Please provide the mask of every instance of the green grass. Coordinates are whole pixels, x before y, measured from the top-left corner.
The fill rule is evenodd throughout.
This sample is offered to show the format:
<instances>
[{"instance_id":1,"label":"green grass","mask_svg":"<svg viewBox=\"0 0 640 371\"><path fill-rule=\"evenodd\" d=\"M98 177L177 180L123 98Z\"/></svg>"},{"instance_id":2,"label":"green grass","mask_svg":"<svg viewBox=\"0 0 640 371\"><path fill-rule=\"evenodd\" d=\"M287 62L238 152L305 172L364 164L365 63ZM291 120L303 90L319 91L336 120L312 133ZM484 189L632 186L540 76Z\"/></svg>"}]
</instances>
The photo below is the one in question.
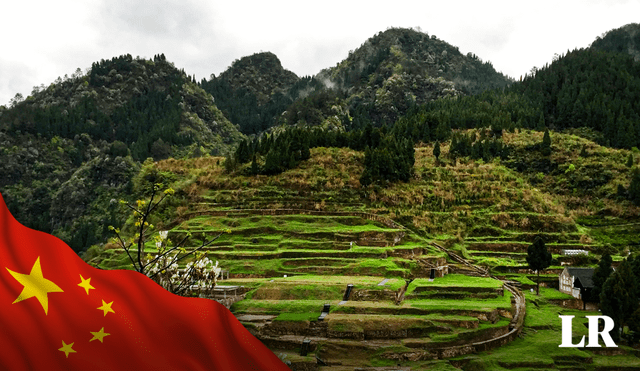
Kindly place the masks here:
<instances>
[{"instance_id":1,"label":"green grass","mask_svg":"<svg viewBox=\"0 0 640 371\"><path fill-rule=\"evenodd\" d=\"M501 281L490 278L480 277L473 277L460 274L448 274L443 277L434 279L431 283L428 278L419 278L414 280L408 287L407 294L412 293L416 287L464 287L471 288L475 287L488 288L500 288L503 284Z\"/></svg>"},{"instance_id":2,"label":"green grass","mask_svg":"<svg viewBox=\"0 0 640 371\"><path fill-rule=\"evenodd\" d=\"M310 234L317 233L342 233L379 232L396 232L398 229L388 228L376 222L357 217L345 216L306 215L302 214L292 215L253 215L247 214L247 216L234 218L206 216L195 217L185 222L172 230L176 232L184 232L188 229L193 233L221 231L228 228L232 229L232 234L246 235L245 231L251 231L261 229L268 230L270 229L280 231L280 233Z\"/></svg>"},{"instance_id":3,"label":"green grass","mask_svg":"<svg viewBox=\"0 0 640 371\"><path fill-rule=\"evenodd\" d=\"M535 285L536 283L530 279L525 275L507 275L506 277L507 279L519 282L524 285Z\"/></svg>"},{"instance_id":4,"label":"green grass","mask_svg":"<svg viewBox=\"0 0 640 371\"><path fill-rule=\"evenodd\" d=\"M418 299L410 299L404 301L405 305L410 305L411 307L424 309L448 311L449 310L482 310L505 309L511 309L511 304L510 299L512 294L508 291L505 291L504 297L492 298L488 298L480 300L459 300L437 299L430 299L426 300Z\"/></svg>"},{"instance_id":5,"label":"green grass","mask_svg":"<svg viewBox=\"0 0 640 371\"><path fill-rule=\"evenodd\" d=\"M561 292L555 289L543 287L540 287L540 296L546 299L550 299L565 300L576 299L570 295ZM527 298L527 299L531 298L535 300L537 296L535 292L536 290L534 287L534 293L525 290L524 294Z\"/></svg>"},{"instance_id":6,"label":"green grass","mask_svg":"<svg viewBox=\"0 0 640 371\"><path fill-rule=\"evenodd\" d=\"M392 278L383 286L377 286L385 278L378 276L373 276L331 275L297 275L284 278L282 277L273 279L275 283L283 282L281 283L310 284L318 284L343 285L344 290L348 284L353 284L355 289L387 289L396 290L405 284L404 279Z\"/></svg>"},{"instance_id":7,"label":"green grass","mask_svg":"<svg viewBox=\"0 0 640 371\"><path fill-rule=\"evenodd\" d=\"M541 330L536 332L529 330L523 336L504 346L491 351L479 354L479 359L471 362L468 366L471 370L473 365L477 365L475 369L498 370L502 370L504 365L510 369L518 367L530 367L534 365L544 369L555 368L553 357L567 356L584 358L585 359L589 357L589 353L573 348L558 348L560 341L560 332L549 330Z\"/></svg>"},{"instance_id":8,"label":"green grass","mask_svg":"<svg viewBox=\"0 0 640 371\"><path fill-rule=\"evenodd\" d=\"M330 285L319 283L312 284L312 283L307 284L293 283L294 284L280 282L276 283L266 282L252 294L252 299L256 300L263 299L294 300L341 300L345 289L342 285Z\"/></svg>"},{"instance_id":9,"label":"green grass","mask_svg":"<svg viewBox=\"0 0 640 371\"><path fill-rule=\"evenodd\" d=\"M286 321L297 322L312 321L316 321L320 314L315 312L299 313L293 313L287 312L285 313L281 313L272 321Z\"/></svg>"}]
</instances>

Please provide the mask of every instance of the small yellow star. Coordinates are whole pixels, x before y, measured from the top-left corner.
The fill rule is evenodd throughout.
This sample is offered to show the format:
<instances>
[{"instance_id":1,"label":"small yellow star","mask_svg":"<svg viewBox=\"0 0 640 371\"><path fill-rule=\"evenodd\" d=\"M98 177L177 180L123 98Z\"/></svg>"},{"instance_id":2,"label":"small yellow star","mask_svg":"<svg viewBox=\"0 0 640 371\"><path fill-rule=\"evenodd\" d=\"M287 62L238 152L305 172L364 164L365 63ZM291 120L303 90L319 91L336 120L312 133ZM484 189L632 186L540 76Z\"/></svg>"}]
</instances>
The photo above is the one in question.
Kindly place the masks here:
<instances>
[{"instance_id":1,"label":"small yellow star","mask_svg":"<svg viewBox=\"0 0 640 371\"><path fill-rule=\"evenodd\" d=\"M31 270L30 274L26 274L18 273L6 268L9 272L18 282L24 286L23 290L13 304L33 297L37 298L44 310L46 316L48 313L48 293L53 292L63 292L63 290L51 281L43 277L40 261L38 256Z\"/></svg>"},{"instance_id":2,"label":"small yellow star","mask_svg":"<svg viewBox=\"0 0 640 371\"><path fill-rule=\"evenodd\" d=\"M83 287L86 291L87 295L89 294L89 290L91 289L95 289L90 283L91 278L89 278L85 280L82 275L80 275L81 281L82 282L78 284L78 286Z\"/></svg>"},{"instance_id":3,"label":"small yellow star","mask_svg":"<svg viewBox=\"0 0 640 371\"><path fill-rule=\"evenodd\" d=\"M63 346L57 350L64 352L67 358L70 353L77 353L76 351L72 349L72 345L73 347L74 343L67 344L66 345L64 341L62 341Z\"/></svg>"},{"instance_id":4,"label":"small yellow star","mask_svg":"<svg viewBox=\"0 0 640 371\"><path fill-rule=\"evenodd\" d=\"M104 326L100 331L96 332L90 332L93 336L93 338L89 341L98 340L102 343L103 343L103 339L105 336L109 336L110 334L104 332Z\"/></svg>"},{"instance_id":5,"label":"small yellow star","mask_svg":"<svg viewBox=\"0 0 640 371\"><path fill-rule=\"evenodd\" d=\"M102 301L102 306L97 308L97 309L105 311L104 312L104 316L106 316L108 312L115 313L115 312L111 307L111 306L113 303L113 301L109 303L106 303L103 299Z\"/></svg>"}]
</instances>

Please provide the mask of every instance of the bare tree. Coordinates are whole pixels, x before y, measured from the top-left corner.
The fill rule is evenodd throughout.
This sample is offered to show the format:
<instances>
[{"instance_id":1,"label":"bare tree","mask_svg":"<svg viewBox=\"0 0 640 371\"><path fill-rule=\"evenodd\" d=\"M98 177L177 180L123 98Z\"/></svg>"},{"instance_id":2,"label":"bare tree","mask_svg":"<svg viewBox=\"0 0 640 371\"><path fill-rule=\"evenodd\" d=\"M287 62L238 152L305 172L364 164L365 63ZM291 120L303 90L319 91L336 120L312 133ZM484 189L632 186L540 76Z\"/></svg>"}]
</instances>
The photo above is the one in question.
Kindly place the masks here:
<instances>
[{"instance_id":1,"label":"bare tree","mask_svg":"<svg viewBox=\"0 0 640 371\"><path fill-rule=\"evenodd\" d=\"M124 238L119 229L109 226L116 235L114 242L123 248L130 260L135 270L146 275L169 291L179 295L189 292L194 292L199 295L212 293L221 270L216 260L215 265L206 257L206 253L202 250L213 243L224 233L230 233L230 229L219 233L212 238L207 239L205 234L202 235L202 240L199 246L187 249L182 246L192 237L191 233L186 233L176 245L169 238L169 231L154 232L154 225L149 223L150 216L165 199L175 193L172 188L162 189L162 184L154 184L149 201L137 200L134 205L122 200L121 203L131 210L135 219L135 234L128 239ZM145 254L145 243L153 237L157 252L154 256L149 253ZM181 270L178 263L188 257L193 257L193 261L186 264L185 268Z\"/></svg>"}]
</instances>

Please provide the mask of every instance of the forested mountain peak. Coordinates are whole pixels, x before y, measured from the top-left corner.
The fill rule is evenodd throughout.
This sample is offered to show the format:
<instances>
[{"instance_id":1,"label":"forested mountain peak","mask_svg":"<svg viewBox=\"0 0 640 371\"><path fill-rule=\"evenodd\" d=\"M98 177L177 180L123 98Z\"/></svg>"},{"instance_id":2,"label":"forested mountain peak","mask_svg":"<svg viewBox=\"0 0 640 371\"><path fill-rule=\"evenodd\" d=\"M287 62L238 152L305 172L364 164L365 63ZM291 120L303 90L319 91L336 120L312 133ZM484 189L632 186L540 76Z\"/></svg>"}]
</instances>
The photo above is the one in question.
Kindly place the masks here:
<instances>
[{"instance_id":1,"label":"forested mountain peak","mask_svg":"<svg viewBox=\"0 0 640 371\"><path fill-rule=\"evenodd\" d=\"M294 84L299 80L298 76L294 73L288 70L284 69L280 61L275 54L268 52L261 52L240 59L233 62L231 66L217 77L229 83L234 90L245 88L255 94L260 105L265 104L273 93L277 91L283 92Z\"/></svg>"},{"instance_id":2,"label":"forested mountain peak","mask_svg":"<svg viewBox=\"0 0 640 371\"><path fill-rule=\"evenodd\" d=\"M608 31L601 37L597 37L590 47L593 49L611 52L619 52L626 53L634 57L635 61L640 61L640 24L636 23L631 23L619 28Z\"/></svg>"},{"instance_id":3,"label":"forested mountain peak","mask_svg":"<svg viewBox=\"0 0 640 371\"><path fill-rule=\"evenodd\" d=\"M442 78L453 83L455 89L468 94L475 94L487 89L506 86L511 80L495 70L490 62L483 62L474 54L463 55L458 48L439 39L434 35L429 35L418 30L401 28L391 28L370 38L335 67L324 70L319 74L344 89L360 90L367 85L381 86L384 81L392 76L405 74L425 78Z\"/></svg>"},{"instance_id":4,"label":"forested mountain peak","mask_svg":"<svg viewBox=\"0 0 640 371\"><path fill-rule=\"evenodd\" d=\"M183 71L179 70L161 54L150 60L123 55L94 63L85 75L79 68L71 77L60 78L48 86L36 87L26 99L16 96L9 108L0 107L0 192L18 220L25 225L60 237L78 251L107 237L108 225L120 225L127 216L118 210L117 199L130 197L135 187L133 177L140 169L140 163L151 157L155 160L171 157L198 156L208 154L223 154L243 137L215 106L210 95L203 90Z\"/></svg>"},{"instance_id":5,"label":"forested mountain peak","mask_svg":"<svg viewBox=\"0 0 640 371\"><path fill-rule=\"evenodd\" d=\"M151 60L124 55L94 63L86 75L79 68L71 77L59 78L48 86L35 87L31 95L24 100L14 100L12 107L0 116L0 129L10 135L17 132L35 134L48 138L56 137L73 138L78 135L87 134L94 140L119 141L126 145L135 159L142 160L148 157L166 157L189 145L203 146L213 153L223 153L242 136L217 108L208 94L198 87L184 71L179 70L162 55L157 55Z\"/></svg>"},{"instance_id":6,"label":"forested mountain peak","mask_svg":"<svg viewBox=\"0 0 640 371\"><path fill-rule=\"evenodd\" d=\"M275 54L268 52L261 52L234 61L231 66L217 77L213 74L209 80L204 79L200 82L200 86L214 97L216 103L224 113L234 124L238 125L241 131L246 134L255 134L267 129L274 124L274 118L285 110L288 105L292 103L294 98L289 96L288 90L300 80L296 74L283 68L281 63Z\"/></svg>"}]
</instances>

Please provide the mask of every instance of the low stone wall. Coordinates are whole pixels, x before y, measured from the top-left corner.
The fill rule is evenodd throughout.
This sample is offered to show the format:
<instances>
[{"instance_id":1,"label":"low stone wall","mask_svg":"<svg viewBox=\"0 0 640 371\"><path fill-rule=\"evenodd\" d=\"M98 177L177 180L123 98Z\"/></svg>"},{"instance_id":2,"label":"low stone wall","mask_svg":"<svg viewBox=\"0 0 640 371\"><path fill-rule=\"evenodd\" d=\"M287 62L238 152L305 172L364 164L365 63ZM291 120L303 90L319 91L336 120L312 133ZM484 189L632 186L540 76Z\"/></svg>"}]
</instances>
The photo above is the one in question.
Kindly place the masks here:
<instances>
[{"instance_id":1,"label":"low stone wall","mask_svg":"<svg viewBox=\"0 0 640 371\"><path fill-rule=\"evenodd\" d=\"M357 289L354 288L351 293L349 300L352 301L391 301L395 300L395 296L396 292L392 290L387 289L379 290Z\"/></svg>"},{"instance_id":2,"label":"low stone wall","mask_svg":"<svg viewBox=\"0 0 640 371\"><path fill-rule=\"evenodd\" d=\"M253 335L260 338L279 338L286 339L289 337L319 337L324 338L328 337L328 323L324 321L274 321L265 325L254 328L252 332Z\"/></svg>"}]
</instances>

